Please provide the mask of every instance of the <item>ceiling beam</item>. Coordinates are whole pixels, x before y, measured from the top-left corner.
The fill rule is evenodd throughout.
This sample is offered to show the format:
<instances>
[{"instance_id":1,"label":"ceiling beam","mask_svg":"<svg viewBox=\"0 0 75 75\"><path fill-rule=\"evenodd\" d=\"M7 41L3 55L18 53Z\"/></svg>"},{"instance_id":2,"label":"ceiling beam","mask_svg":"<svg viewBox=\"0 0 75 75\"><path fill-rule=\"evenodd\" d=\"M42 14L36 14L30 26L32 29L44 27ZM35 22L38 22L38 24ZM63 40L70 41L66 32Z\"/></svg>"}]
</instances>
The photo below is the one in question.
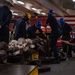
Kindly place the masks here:
<instances>
[{"instance_id":1,"label":"ceiling beam","mask_svg":"<svg viewBox=\"0 0 75 75\"><path fill-rule=\"evenodd\" d=\"M68 15L70 15L61 5L54 0L52 0L51 3L55 5L53 6L55 6L64 13Z\"/></svg>"},{"instance_id":2,"label":"ceiling beam","mask_svg":"<svg viewBox=\"0 0 75 75\"><path fill-rule=\"evenodd\" d=\"M57 14L61 16L64 16L64 15L69 15L69 13L65 12L65 10L63 8L59 8L60 6L58 7L58 5L55 2L53 2L53 0L51 0L51 2L48 1L48 0L34 0L41 4L42 6L44 6L48 11L49 9L54 9ZM53 3L51 3L52 1ZM54 3L54 4L53 4ZM56 5L56 6L55 6Z\"/></svg>"}]
</instances>

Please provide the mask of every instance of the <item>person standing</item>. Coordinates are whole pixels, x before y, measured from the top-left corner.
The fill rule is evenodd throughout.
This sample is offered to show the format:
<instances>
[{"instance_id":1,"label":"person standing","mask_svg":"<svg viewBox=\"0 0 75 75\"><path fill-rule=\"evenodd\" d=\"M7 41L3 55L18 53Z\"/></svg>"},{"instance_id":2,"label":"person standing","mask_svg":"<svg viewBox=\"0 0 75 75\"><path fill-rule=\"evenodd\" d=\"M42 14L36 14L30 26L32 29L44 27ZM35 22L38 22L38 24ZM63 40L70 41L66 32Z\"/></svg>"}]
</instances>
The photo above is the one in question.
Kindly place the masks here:
<instances>
[{"instance_id":1,"label":"person standing","mask_svg":"<svg viewBox=\"0 0 75 75\"><path fill-rule=\"evenodd\" d=\"M70 33L72 33L72 29L70 25L69 24L65 22L64 18L60 18L60 20L59 21L62 27L63 32L62 36L62 40L69 41L70 41L71 38ZM63 42L62 44L63 50L63 52L67 54L67 57L71 57L72 56L71 53L71 46Z\"/></svg>"},{"instance_id":2,"label":"person standing","mask_svg":"<svg viewBox=\"0 0 75 75\"><path fill-rule=\"evenodd\" d=\"M29 20L31 18L31 14L29 13L25 13L23 17L23 18L18 19L15 25L15 28L14 39L17 40L20 38L26 38L26 24Z\"/></svg>"},{"instance_id":3,"label":"person standing","mask_svg":"<svg viewBox=\"0 0 75 75\"><path fill-rule=\"evenodd\" d=\"M9 26L12 16L12 12L10 11L11 7L13 7L14 4L12 0L7 0L3 3L5 4L0 8L0 42L4 42L9 43Z\"/></svg>"},{"instance_id":4,"label":"person standing","mask_svg":"<svg viewBox=\"0 0 75 75\"><path fill-rule=\"evenodd\" d=\"M49 24L52 30L51 32L50 39L50 48L51 48L50 52L50 56L52 56L52 51L54 53L55 61L55 63L59 63L60 62L59 58L56 44L58 39L62 34L62 30L61 26L58 21L55 17L54 14L55 14L54 10L49 10L48 15L47 22L46 20L46 24L45 27L48 23Z\"/></svg>"}]
</instances>

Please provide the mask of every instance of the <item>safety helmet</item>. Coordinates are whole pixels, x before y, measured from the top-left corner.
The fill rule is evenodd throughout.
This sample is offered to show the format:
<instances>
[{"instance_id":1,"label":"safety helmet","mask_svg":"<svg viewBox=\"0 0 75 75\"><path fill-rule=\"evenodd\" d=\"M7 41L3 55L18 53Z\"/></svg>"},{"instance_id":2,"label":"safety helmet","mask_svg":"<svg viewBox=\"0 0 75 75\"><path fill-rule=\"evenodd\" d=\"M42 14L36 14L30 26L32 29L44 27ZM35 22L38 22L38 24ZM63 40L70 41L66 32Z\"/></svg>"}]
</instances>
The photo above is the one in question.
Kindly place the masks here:
<instances>
[{"instance_id":1,"label":"safety helmet","mask_svg":"<svg viewBox=\"0 0 75 75\"><path fill-rule=\"evenodd\" d=\"M64 18L60 18L59 22L60 24L64 23Z\"/></svg>"},{"instance_id":2,"label":"safety helmet","mask_svg":"<svg viewBox=\"0 0 75 75\"><path fill-rule=\"evenodd\" d=\"M53 14L54 14L54 9L53 11L52 9L47 12Z\"/></svg>"},{"instance_id":3,"label":"safety helmet","mask_svg":"<svg viewBox=\"0 0 75 75\"><path fill-rule=\"evenodd\" d=\"M6 0L7 4L8 3L13 7L14 6L14 2L11 0Z\"/></svg>"},{"instance_id":4,"label":"safety helmet","mask_svg":"<svg viewBox=\"0 0 75 75\"><path fill-rule=\"evenodd\" d=\"M24 14L24 16L26 16L29 20L31 18L31 14L27 12L27 13Z\"/></svg>"},{"instance_id":5,"label":"safety helmet","mask_svg":"<svg viewBox=\"0 0 75 75\"><path fill-rule=\"evenodd\" d=\"M38 21L35 23L39 29L40 27L41 29L42 23L41 21Z\"/></svg>"}]
</instances>

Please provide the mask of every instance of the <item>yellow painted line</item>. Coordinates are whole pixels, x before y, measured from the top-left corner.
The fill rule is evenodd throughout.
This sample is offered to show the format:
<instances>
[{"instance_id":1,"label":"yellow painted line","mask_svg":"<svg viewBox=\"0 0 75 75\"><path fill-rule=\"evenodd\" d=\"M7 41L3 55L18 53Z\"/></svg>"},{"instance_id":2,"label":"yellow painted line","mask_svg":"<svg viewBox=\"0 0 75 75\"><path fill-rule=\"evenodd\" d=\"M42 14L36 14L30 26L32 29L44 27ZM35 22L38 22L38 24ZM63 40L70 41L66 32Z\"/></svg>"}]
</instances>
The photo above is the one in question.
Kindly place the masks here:
<instances>
[{"instance_id":1,"label":"yellow painted line","mask_svg":"<svg viewBox=\"0 0 75 75\"><path fill-rule=\"evenodd\" d=\"M37 67L31 71L28 75L38 75L38 67Z\"/></svg>"}]
</instances>

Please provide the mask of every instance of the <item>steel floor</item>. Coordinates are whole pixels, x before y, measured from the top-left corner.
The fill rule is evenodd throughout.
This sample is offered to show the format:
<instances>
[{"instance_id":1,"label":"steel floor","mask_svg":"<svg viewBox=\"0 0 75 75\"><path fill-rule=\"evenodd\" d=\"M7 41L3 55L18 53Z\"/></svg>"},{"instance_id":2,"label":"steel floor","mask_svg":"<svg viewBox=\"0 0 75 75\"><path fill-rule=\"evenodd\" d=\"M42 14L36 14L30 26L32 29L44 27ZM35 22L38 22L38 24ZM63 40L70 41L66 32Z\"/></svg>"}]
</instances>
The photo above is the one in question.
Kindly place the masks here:
<instances>
[{"instance_id":1,"label":"steel floor","mask_svg":"<svg viewBox=\"0 0 75 75\"><path fill-rule=\"evenodd\" d=\"M54 64L50 65L51 67L51 71L49 72L41 73L38 75L75 75L75 59L71 59L67 61L63 61L59 64Z\"/></svg>"}]
</instances>

